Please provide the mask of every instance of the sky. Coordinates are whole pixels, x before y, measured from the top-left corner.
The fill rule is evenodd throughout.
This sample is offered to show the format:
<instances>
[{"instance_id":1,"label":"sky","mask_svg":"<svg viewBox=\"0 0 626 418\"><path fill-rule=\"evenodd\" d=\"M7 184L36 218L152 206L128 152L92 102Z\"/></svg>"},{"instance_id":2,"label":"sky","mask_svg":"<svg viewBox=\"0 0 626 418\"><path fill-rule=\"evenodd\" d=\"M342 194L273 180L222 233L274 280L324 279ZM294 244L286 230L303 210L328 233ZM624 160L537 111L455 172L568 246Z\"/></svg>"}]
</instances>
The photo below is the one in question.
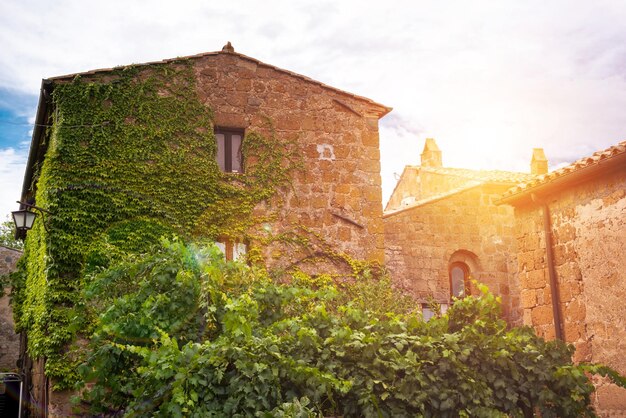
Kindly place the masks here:
<instances>
[{"instance_id":1,"label":"sky","mask_svg":"<svg viewBox=\"0 0 626 418\"><path fill-rule=\"evenodd\" d=\"M418 164L425 138L434 137L443 153L443 165L452 167L528 171L532 148L543 147L553 169L626 139L626 1L616 0L533 0L451 1L399 0L377 1L362 0L168 1L1 0L0 5L0 219L17 208L42 78L78 72L219 50L229 40L235 51L395 108L380 121L381 156L384 204L395 185L395 176L408 164Z\"/></svg>"}]
</instances>

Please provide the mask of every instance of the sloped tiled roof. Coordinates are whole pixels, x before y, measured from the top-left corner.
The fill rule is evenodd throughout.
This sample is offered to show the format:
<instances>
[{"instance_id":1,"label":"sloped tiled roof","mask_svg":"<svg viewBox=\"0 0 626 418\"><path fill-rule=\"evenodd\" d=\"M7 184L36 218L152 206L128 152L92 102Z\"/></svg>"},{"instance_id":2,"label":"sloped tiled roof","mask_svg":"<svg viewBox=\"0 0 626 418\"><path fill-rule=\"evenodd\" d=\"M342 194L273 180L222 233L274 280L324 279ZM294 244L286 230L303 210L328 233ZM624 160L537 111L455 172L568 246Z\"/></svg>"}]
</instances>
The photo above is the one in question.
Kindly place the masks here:
<instances>
[{"instance_id":1,"label":"sloped tiled roof","mask_svg":"<svg viewBox=\"0 0 626 418\"><path fill-rule=\"evenodd\" d=\"M537 177L532 180L516 186L507 191L502 197L503 200L532 191L539 187L543 186L570 175L582 173L582 172L605 163L617 157L622 155L626 156L626 141L622 141L604 150L596 152L590 156L582 158L567 166Z\"/></svg>"},{"instance_id":2,"label":"sloped tiled roof","mask_svg":"<svg viewBox=\"0 0 626 418\"><path fill-rule=\"evenodd\" d=\"M446 167L432 167L416 165L406 165L400 178L397 182L384 210L386 212L392 212L389 205L401 182L408 181L417 176L420 171L442 175L458 177L468 181L461 188L462 190L466 186L474 187L477 182L481 184L491 183L508 184L512 185L527 182L538 176L528 173L504 171L502 170L477 170ZM410 206L415 207L429 202L433 196L432 196L423 201L416 202ZM446 194L450 193L455 194L459 190L450 190L444 193ZM438 196L435 200L439 200Z\"/></svg>"},{"instance_id":3,"label":"sloped tiled roof","mask_svg":"<svg viewBox=\"0 0 626 418\"><path fill-rule=\"evenodd\" d=\"M300 74L271 65L260 61L254 58L238 53L233 50L227 50L223 49L222 51L208 52L192 55L149 62L136 64L132 64L132 66L146 66L158 64L164 64L171 63L183 60L195 59L223 54L231 55L247 61L252 62L260 66L271 69L319 86L326 89L366 102L380 109L381 111L379 117L383 116L390 112L392 108L376 102L368 98L351 93L328 85ZM76 76L85 76L111 72L118 68L126 67L121 65L121 67L96 69L88 71L69 74L48 78L47 80L53 81L70 79Z\"/></svg>"},{"instance_id":4,"label":"sloped tiled roof","mask_svg":"<svg viewBox=\"0 0 626 418\"><path fill-rule=\"evenodd\" d=\"M413 202L412 204L391 210L385 210L383 213L383 218L385 218L417 208L425 205L431 203L439 201L444 199L470 190L480 186L483 186L486 182L475 181L473 180L460 187L455 188L439 194L433 195L421 200Z\"/></svg>"},{"instance_id":5,"label":"sloped tiled roof","mask_svg":"<svg viewBox=\"0 0 626 418\"><path fill-rule=\"evenodd\" d=\"M410 166L406 166L419 170L438 174L454 176L477 181L486 182L509 183L515 183L513 184L528 182L537 176L529 173L504 171L502 170L477 170L457 168L440 167Z\"/></svg>"}]
</instances>

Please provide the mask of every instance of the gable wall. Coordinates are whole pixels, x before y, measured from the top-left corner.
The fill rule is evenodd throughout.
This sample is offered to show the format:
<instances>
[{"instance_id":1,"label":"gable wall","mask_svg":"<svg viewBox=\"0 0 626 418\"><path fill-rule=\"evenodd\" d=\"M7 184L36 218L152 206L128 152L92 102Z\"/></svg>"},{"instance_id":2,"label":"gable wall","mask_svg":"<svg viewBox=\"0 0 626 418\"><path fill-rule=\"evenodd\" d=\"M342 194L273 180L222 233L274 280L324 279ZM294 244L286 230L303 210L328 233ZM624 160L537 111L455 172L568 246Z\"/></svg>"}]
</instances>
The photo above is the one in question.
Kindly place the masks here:
<instances>
[{"instance_id":1,"label":"gable wall","mask_svg":"<svg viewBox=\"0 0 626 418\"><path fill-rule=\"evenodd\" d=\"M373 112L381 112L367 103L262 65L226 53L199 59L194 64L197 77L197 88L201 100L214 111L216 126L243 128L269 134L267 119L271 120L277 136L297 140L304 157L304 170L293 179L293 188L285 198L285 204L280 217L272 226L274 232L283 232L302 226L309 228L327 238L338 250L345 251L355 258L383 261L384 248L382 222L382 201L379 154L378 118ZM339 214L360 224L362 228L333 215ZM276 249L267 249L266 256L271 258Z\"/></svg>"}]
</instances>

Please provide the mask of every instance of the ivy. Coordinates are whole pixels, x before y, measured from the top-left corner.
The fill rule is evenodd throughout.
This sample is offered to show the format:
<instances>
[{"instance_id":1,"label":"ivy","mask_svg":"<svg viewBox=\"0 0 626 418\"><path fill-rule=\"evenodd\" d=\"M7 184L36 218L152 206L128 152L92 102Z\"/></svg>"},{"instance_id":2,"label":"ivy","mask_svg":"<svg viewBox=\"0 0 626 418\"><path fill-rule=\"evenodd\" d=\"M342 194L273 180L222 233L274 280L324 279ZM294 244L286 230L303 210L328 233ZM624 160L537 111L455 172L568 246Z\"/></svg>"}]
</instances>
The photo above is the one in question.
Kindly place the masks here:
<instances>
[{"instance_id":1,"label":"ivy","mask_svg":"<svg viewBox=\"0 0 626 418\"><path fill-rule=\"evenodd\" d=\"M186 239L223 237L241 240L253 240L255 227L276 218L274 207L280 200L281 192L289 188L289 180L301 165L296 139L277 139L269 120L263 132L248 132L243 143L245 174L222 173L215 159L216 149L211 110L198 99L192 63L182 60L169 64L121 68L105 75L55 83L52 97L53 107L48 134L46 158L38 172L36 202L54 215L45 217L46 226L38 219L26 242L24 257L12 279L14 288L13 302L18 329L28 333L28 350L31 357L46 357L46 374L54 380L56 389L71 387L76 379L75 366L79 357L70 344L86 326L81 310L85 303L80 297L86 275L105 267L129 253L140 254L152 248L161 236L178 235ZM253 212L261 202L269 209L262 215Z\"/></svg>"},{"instance_id":2,"label":"ivy","mask_svg":"<svg viewBox=\"0 0 626 418\"><path fill-rule=\"evenodd\" d=\"M4 246L10 248L21 250L23 247L23 243L21 240L15 239L15 224L12 219L8 214L5 221L0 222L0 246Z\"/></svg>"}]
</instances>

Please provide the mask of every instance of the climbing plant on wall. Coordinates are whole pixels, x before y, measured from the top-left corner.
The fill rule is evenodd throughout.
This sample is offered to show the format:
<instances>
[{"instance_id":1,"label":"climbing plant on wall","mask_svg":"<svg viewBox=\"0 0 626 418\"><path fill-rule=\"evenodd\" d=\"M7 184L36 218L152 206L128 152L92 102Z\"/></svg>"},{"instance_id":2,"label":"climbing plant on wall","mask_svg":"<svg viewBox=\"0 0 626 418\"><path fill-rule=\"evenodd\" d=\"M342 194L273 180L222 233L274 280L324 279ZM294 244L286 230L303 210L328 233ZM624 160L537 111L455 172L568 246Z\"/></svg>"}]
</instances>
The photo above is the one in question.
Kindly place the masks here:
<instances>
[{"instance_id":1,"label":"climbing plant on wall","mask_svg":"<svg viewBox=\"0 0 626 418\"><path fill-rule=\"evenodd\" d=\"M265 132L248 132L243 143L245 174L222 173L215 160L216 144L213 131L211 110L198 100L193 70L189 62L182 60L170 64L119 68L110 73L55 83L52 97L53 107L47 139L47 153L37 178L36 203L53 213L45 229L39 220L28 236L24 258L13 278L15 311L19 329L28 332L30 356L47 358L46 372L60 388L70 386L76 377L72 354L67 352L67 345L78 333L77 309L83 304L79 297L86 273L105 267L113 260L127 253L140 253L150 248L160 237L175 234L186 239L227 237L245 240L253 225L272 219L272 211L256 216L252 210L261 202L275 203L279 191L289 186L289 179L299 164L296 142L276 137L269 122Z\"/></svg>"}]
</instances>

